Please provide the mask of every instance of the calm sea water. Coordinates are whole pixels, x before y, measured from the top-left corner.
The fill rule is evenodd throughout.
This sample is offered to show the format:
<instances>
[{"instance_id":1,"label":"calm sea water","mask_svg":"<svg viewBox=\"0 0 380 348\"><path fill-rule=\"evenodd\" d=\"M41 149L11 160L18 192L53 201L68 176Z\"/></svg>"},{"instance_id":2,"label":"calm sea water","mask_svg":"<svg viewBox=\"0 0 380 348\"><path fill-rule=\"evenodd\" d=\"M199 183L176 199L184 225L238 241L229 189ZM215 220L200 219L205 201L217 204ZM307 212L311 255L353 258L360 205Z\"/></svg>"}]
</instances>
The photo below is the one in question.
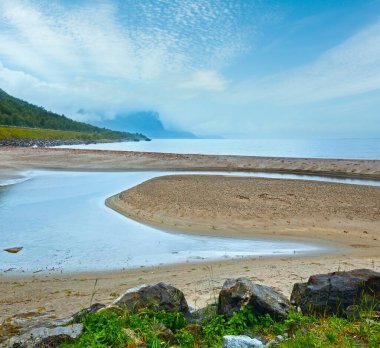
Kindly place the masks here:
<instances>
[{"instance_id":1,"label":"calm sea water","mask_svg":"<svg viewBox=\"0 0 380 348\"><path fill-rule=\"evenodd\" d=\"M168 233L133 221L104 206L104 200L110 196L156 176L168 174L163 172L153 173L89 173L67 172L33 172L28 180L16 184L0 187L0 276L8 274L41 272L45 273L81 271L112 270L181 262L272 255L289 255L322 251L321 246L275 240L247 240L227 238L220 238ZM2 249L22 245L23 250L17 254L5 253Z\"/></svg>"},{"instance_id":2,"label":"calm sea water","mask_svg":"<svg viewBox=\"0 0 380 348\"><path fill-rule=\"evenodd\" d=\"M173 153L236 155L285 157L322 158L357 159L380 159L380 138L375 139L327 139L323 140L297 139L155 139L149 142L128 142L84 145L66 146L65 147L93 149L97 149L123 151L139 151Z\"/></svg>"}]
</instances>

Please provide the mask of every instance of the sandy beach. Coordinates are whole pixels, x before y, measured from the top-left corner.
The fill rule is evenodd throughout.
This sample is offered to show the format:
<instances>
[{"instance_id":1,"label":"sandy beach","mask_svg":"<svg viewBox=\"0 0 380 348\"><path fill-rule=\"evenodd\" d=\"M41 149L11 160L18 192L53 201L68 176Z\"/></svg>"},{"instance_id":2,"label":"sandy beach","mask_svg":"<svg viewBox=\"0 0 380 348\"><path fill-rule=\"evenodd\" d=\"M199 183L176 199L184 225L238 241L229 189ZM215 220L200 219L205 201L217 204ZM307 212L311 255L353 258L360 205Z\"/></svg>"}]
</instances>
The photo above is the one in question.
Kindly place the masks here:
<instances>
[{"instance_id":1,"label":"sandy beach","mask_svg":"<svg viewBox=\"0 0 380 348\"><path fill-rule=\"evenodd\" d=\"M364 249L366 254L380 255L380 233L379 229L380 215L380 187L311 181L226 176L220 175L170 175L149 180L135 187L107 199L106 205L128 217L144 223L170 230L178 230L190 233L240 238L268 238L291 239L299 241L318 241L349 248Z\"/></svg>"},{"instance_id":2,"label":"sandy beach","mask_svg":"<svg viewBox=\"0 0 380 348\"><path fill-rule=\"evenodd\" d=\"M164 266L112 272L64 275L0 276L0 318L5 318L20 312L36 312L61 317L71 314L93 302L111 303L113 298L128 288L144 283L167 282L183 290L191 306L199 307L214 298L214 294L227 277L245 276L259 283L270 285L289 295L293 284L316 273L357 268L370 268L380 271L380 230L379 226L380 188L373 187L314 182L245 178L227 178L202 175L195 179L190 176L177 176L151 180L116 197L119 201L112 202L114 208L138 220L154 224L177 227L184 221L183 230L193 234L199 227L203 233L238 237L258 235L269 238L306 240L327 243L336 247L333 254L309 256L275 257ZM234 156L208 156L59 149L2 148L0 152L1 174L3 179L26 170L41 169L112 171L145 170L175 170L210 171L214 170L245 171L265 171L324 175L342 177L380 179L380 161L336 160L269 158Z\"/></svg>"}]
</instances>

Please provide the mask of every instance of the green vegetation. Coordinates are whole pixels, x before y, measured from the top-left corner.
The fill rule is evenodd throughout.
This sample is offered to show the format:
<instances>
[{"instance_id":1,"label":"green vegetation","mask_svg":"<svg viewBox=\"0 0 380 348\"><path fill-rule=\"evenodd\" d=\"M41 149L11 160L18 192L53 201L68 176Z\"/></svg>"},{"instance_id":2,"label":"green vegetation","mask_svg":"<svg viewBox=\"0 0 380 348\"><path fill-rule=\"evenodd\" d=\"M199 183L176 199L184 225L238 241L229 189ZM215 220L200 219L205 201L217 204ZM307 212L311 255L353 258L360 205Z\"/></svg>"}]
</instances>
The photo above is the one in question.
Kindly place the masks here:
<instances>
[{"instance_id":1,"label":"green vegetation","mask_svg":"<svg viewBox=\"0 0 380 348\"><path fill-rule=\"evenodd\" d=\"M0 140L5 139L31 139L52 140L56 140L77 139L93 141L108 141L113 139L107 138L107 134L94 134L81 132L63 131L56 130L34 129L12 127L8 127L0 126Z\"/></svg>"},{"instance_id":2,"label":"green vegetation","mask_svg":"<svg viewBox=\"0 0 380 348\"><path fill-rule=\"evenodd\" d=\"M75 134L81 134L81 140L82 139L87 139L128 140L147 140L147 138L141 134L134 134L126 132L113 131L103 128L96 127L82 122L78 122L61 115L48 111L41 107L39 107L9 95L0 89L0 125L3 125L19 127L36 128L76 132ZM86 138L82 137L85 133L91 135L86 135ZM78 135L73 138L78 140Z\"/></svg>"},{"instance_id":3,"label":"green vegetation","mask_svg":"<svg viewBox=\"0 0 380 348\"><path fill-rule=\"evenodd\" d=\"M279 343L279 347L305 348L312 347L380 347L380 323L372 318L366 317L355 319L345 319L336 317L320 318L309 316L304 316L299 313L291 313L286 321L274 322L268 315L260 318L254 317L250 311L245 310L235 313L229 321L220 316L215 316L207 322L192 324L188 324L184 316L178 313L155 312L146 310L132 314L125 313L121 315L108 310L83 317L84 332L78 341L73 344L65 344L61 347L137 347L145 343L148 347L164 347L177 346L186 348L195 347L221 347L223 335L238 335L244 333L272 340L278 335L283 335L285 339Z\"/></svg>"}]
</instances>

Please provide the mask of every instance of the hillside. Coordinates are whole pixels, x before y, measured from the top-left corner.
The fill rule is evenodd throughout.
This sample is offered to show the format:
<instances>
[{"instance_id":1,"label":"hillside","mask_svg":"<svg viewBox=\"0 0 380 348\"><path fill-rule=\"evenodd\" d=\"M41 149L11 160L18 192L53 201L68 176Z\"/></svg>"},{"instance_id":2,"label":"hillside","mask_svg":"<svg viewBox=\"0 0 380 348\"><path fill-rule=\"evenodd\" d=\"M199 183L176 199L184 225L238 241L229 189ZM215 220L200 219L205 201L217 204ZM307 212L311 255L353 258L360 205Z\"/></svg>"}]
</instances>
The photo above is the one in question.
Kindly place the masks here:
<instances>
[{"instance_id":1,"label":"hillside","mask_svg":"<svg viewBox=\"0 0 380 348\"><path fill-rule=\"evenodd\" d=\"M66 131L86 133L95 134L99 135L102 139L117 140L148 140L148 138L141 134L125 132L115 131L90 125L85 123L72 120L64 116L46 110L42 107L39 107L9 95L7 93L0 89L0 125L20 127L35 128Z\"/></svg>"}]
</instances>

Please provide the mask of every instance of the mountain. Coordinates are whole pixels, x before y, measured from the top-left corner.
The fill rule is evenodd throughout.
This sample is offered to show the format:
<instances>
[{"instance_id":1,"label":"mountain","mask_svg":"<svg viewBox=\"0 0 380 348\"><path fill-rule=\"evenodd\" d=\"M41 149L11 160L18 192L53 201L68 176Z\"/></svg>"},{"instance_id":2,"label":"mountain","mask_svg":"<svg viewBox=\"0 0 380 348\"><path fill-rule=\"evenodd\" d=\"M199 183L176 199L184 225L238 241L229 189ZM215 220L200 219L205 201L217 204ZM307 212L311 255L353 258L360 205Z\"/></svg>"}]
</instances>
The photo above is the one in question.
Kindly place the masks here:
<instances>
[{"instance_id":1,"label":"mountain","mask_svg":"<svg viewBox=\"0 0 380 348\"><path fill-rule=\"evenodd\" d=\"M125 115L118 115L113 119L105 119L96 123L98 126L105 127L115 130L120 131L128 130L134 132L141 132L151 138L164 138L191 139L198 138L190 132L179 130L170 130L165 128L157 112L149 111L143 111L141 112L137 112Z\"/></svg>"},{"instance_id":2,"label":"mountain","mask_svg":"<svg viewBox=\"0 0 380 348\"><path fill-rule=\"evenodd\" d=\"M46 110L42 107L36 106L27 102L9 95L0 88L0 125L34 128L57 130L81 132L86 133L97 134L103 138L117 140L148 140L143 134L134 134L124 131L112 131L108 129L97 127L86 123L75 121L64 116Z\"/></svg>"}]
</instances>

